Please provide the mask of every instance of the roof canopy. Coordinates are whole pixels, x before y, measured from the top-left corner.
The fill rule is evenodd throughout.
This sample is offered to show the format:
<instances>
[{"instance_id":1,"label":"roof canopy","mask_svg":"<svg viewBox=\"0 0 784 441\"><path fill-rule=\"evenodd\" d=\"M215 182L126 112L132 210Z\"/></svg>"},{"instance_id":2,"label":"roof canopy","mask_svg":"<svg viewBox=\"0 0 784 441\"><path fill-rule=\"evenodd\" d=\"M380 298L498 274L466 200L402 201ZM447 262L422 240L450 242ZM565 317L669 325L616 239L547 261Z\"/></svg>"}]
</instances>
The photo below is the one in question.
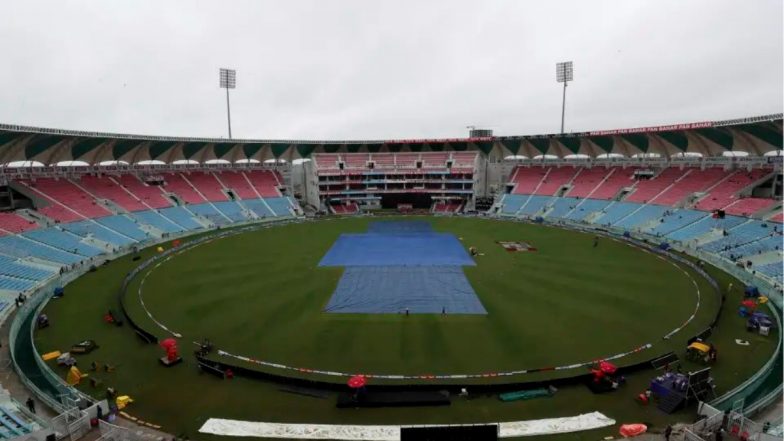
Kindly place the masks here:
<instances>
[{"instance_id":1,"label":"roof canopy","mask_svg":"<svg viewBox=\"0 0 784 441\"><path fill-rule=\"evenodd\" d=\"M531 158L541 155L551 155L562 158L568 155L587 155L591 157L608 154L618 154L628 157L642 153L657 153L665 157L687 152L699 153L705 156L719 156L728 151L745 151L752 155L760 156L768 152L782 149L782 113L727 121L717 121L650 127L561 134L469 138L323 141L313 140L272 140L164 137L75 131L0 124L0 164L32 160L47 164L76 160L94 164L106 161L125 161L132 164L142 161L157 160L169 163L180 160L204 162L210 160L223 159L233 162L240 160L297 159L310 157L313 153L360 152L376 153L381 152L465 151L472 150L499 156L522 155Z\"/></svg>"}]
</instances>

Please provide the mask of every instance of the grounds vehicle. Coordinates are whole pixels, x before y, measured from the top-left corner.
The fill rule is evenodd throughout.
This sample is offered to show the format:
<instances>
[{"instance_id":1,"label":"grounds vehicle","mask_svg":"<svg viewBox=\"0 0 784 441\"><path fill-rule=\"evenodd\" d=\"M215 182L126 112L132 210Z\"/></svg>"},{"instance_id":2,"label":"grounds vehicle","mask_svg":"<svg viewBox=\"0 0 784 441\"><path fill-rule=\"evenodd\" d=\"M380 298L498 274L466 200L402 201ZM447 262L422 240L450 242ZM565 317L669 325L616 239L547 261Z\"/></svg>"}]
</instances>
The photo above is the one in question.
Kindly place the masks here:
<instances>
[{"instance_id":1,"label":"grounds vehicle","mask_svg":"<svg viewBox=\"0 0 784 441\"><path fill-rule=\"evenodd\" d=\"M715 360L715 349L713 345L699 341L694 341L687 348L687 354L686 352L687 359L697 362L707 364Z\"/></svg>"}]
</instances>

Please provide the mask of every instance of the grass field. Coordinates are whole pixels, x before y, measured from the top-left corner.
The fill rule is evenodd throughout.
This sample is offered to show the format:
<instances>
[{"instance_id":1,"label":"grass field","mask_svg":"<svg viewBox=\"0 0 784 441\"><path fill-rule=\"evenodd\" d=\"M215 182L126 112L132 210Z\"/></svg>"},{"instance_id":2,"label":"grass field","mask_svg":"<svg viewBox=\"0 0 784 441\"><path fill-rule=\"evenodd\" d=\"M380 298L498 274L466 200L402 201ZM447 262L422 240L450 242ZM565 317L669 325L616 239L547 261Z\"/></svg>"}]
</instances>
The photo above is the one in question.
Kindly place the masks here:
<instances>
[{"instance_id":1,"label":"grass field","mask_svg":"<svg viewBox=\"0 0 784 441\"><path fill-rule=\"evenodd\" d=\"M703 301L695 319L673 338L664 342L661 337L682 323L693 312L697 297L691 278L668 262L619 242L603 239L596 249L591 235L542 226L479 219L431 218L434 229L461 237L465 246L476 246L484 254L465 272L489 314L485 316L396 315L341 315L321 313L343 270L316 266L340 233L366 231L368 222L379 219L353 218L275 227L215 241L189 250L161 265L146 278L142 293L146 306L158 320L184 335L180 351L187 355L193 348L189 342L208 337L223 350L296 366L359 372L421 374L490 372L566 364L592 360L653 342L654 348L618 361L621 366L673 350L682 354L686 339L708 326L719 305L707 282L694 275ZM41 352L65 348L83 338L95 338L102 348L79 359L82 367L95 360L119 365L115 373L95 373L102 381L137 399L128 412L178 433L187 432L192 439L209 439L195 432L207 417L221 417L262 421L344 423L445 423L518 420L571 415L598 410L620 422L645 421L660 425L689 412L670 418L653 408L639 408L633 401L655 372L636 373L622 392L594 396L584 387L564 387L553 398L502 404L494 396L455 401L448 409L335 410L333 397L323 400L282 393L275 384L238 378L230 382L199 374L192 359L173 369L159 368L156 358L163 354L159 347L142 345L128 327L116 328L103 323L100 316L116 302L116 292L125 274L137 264L125 256L71 284L64 299L54 301L45 309L54 326L36 334L36 345ZM713 371L720 394L752 374L772 354L774 338L751 337L751 347L734 347L733 338L749 338L740 319L727 307L713 338L722 357ZM136 277L127 297L131 315L150 331L165 335L142 311L137 295L140 277ZM539 249L532 253L509 253L495 243L498 239L527 241ZM597 439L611 429L562 439ZM736 281L727 302L738 302L741 284ZM552 372L513 378L519 382L552 376ZM724 287L730 282L726 275L711 270ZM103 390L83 385L86 391L100 396Z\"/></svg>"}]
</instances>

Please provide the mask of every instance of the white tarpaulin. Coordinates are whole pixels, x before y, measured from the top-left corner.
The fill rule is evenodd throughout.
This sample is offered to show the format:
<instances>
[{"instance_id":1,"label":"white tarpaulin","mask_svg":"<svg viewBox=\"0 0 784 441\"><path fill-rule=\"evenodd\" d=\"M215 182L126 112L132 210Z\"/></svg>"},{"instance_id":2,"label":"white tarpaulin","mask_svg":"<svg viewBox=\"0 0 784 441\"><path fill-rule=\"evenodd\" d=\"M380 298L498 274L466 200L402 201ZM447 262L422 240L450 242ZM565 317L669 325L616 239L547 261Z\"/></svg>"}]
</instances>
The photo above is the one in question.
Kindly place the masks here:
<instances>
[{"instance_id":1,"label":"white tarpaulin","mask_svg":"<svg viewBox=\"0 0 784 441\"><path fill-rule=\"evenodd\" d=\"M395 441L400 440L400 429L404 426L384 425L346 425L269 423L210 418L199 430L201 433L228 436L331 440L340 440ZM577 415L579 416L500 423L500 438L566 433L594 429L614 425L615 421L599 412Z\"/></svg>"}]
</instances>

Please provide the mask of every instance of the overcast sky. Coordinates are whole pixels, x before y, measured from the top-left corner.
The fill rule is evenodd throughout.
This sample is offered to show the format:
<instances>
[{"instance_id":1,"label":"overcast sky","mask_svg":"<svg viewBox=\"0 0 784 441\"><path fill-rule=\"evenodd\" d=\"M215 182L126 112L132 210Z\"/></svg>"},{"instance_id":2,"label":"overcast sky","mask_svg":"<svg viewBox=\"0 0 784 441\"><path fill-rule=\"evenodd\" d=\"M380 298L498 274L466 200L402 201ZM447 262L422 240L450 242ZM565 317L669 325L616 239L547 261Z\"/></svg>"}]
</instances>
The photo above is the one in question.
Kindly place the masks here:
<instances>
[{"instance_id":1,"label":"overcast sky","mask_svg":"<svg viewBox=\"0 0 784 441\"><path fill-rule=\"evenodd\" d=\"M234 138L375 139L466 136L469 124L493 129L498 136L551 133L559 131L562 88L555 82L555 62L573 59L576 79L567 90L566 131L582 131L744 117L782 112L782 0L455 1L393 0L165 1L155 0L33 1L0 1L0 122L70 129L175 136L226 136L225 92L218 88L218 67L237 68L237 88L231 95Z\"/></svg>"}]
</instances>

